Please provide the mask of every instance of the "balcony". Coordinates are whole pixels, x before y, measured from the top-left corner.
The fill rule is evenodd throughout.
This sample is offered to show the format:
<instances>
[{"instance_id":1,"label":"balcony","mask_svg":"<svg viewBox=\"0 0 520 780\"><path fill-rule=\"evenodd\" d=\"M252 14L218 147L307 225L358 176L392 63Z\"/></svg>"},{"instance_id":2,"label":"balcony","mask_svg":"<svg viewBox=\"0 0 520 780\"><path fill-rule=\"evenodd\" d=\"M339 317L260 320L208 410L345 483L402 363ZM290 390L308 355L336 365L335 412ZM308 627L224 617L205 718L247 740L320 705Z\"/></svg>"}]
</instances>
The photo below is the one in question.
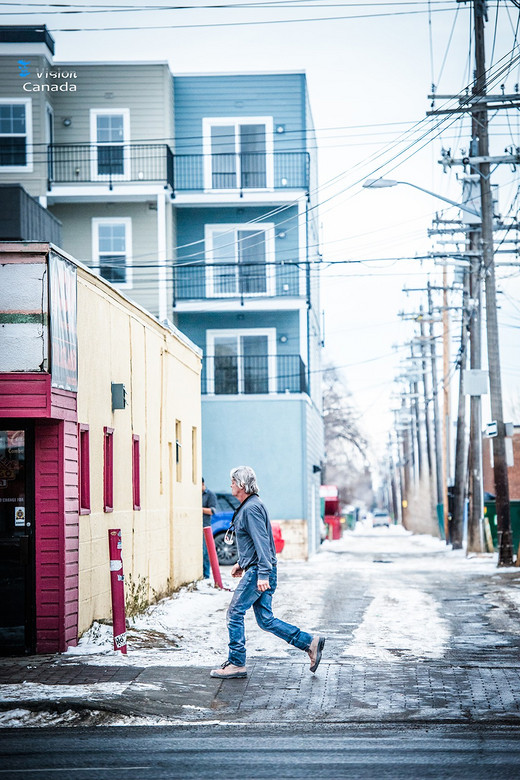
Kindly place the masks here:
<instances>
[{"instance_id":1,"label":"balcony","mask_svg":"<svg viewBox=\"0 0 520 780\"><path fill-rule=\"evenodd\" d=\"M240 263L218 264L205 263L201 265L183 267L181 264L173 267L174 305L182 302L202 300L238 300L275 297L296 297L302 295L301 286L301 271L296 263L279 264L260 263L244 264Z\"/></svg>"},{"instance_id":2,"label":"balcony","mask_svg":"<svg viewBox=\"0 0 520 780\"><path fill-rule=\"evenodd\" d=\"M175 191L180 193L195 192L225 192L234 191L242 194L248 191L301 189L307 191L309 187L309 154L305 152L285 152L267 155L250 153L244 154L175 154L174 164Z\"/></svg>"},{"instance_id":3,"label":"balcony","mask_svg":"<svg viewBox=\"0 0 520 780\"><path fill-rule=\"evenodd\" d=\"M126 145L78 144L53 144L48 146L48 190L55 184L64 184L107 183L111 190L116 183L161 183L173 190L173 153L167 144L130 144Z\"/></svg>"},{"instance_id":4,"label":"balcony","mask_svg":"<svg viewBox=\"0 0 520 780\"><path fill-rule=\"evenodd\" d=\"M112 190L115 184L125 182L144 183L159 182L170 188L173 193L237 193L279 190L309 190L309 155L305 152L290 152L270 154L185 154L175 155L167 144L52 144L47 147L48 189L57 184L107 183Z\"/></svg>"},{"instance_id":5,"label":"balcony","mask_svg":"<svg viewBox=\"0 0 520 780\"><path fill-rule=\"evenodd\" d=\"M209 356L204 358L202 369L202 393L213 395L241 395L266 394L308 393L305 365L299 355L244 355Z\"/></svg>"}]
</instances>

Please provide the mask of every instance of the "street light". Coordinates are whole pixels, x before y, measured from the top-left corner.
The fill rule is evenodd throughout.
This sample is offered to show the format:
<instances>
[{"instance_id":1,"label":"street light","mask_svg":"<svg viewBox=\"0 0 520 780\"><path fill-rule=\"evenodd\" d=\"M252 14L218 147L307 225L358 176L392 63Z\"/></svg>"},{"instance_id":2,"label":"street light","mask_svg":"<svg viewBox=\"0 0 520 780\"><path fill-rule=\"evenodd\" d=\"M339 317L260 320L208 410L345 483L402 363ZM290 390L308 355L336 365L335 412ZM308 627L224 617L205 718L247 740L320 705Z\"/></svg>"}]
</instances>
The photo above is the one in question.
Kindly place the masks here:
<instances>
[{"instance_id":1,"label":"street light","mask_svg":"<svg viewBox=\"0 0 520 780\"><path fill-rule=\"evenodd\" d=\"M460 209L463 211L480 218L480 212L464 204L456 202L446 197L433 192L410 182L380 178L378 179L368 179L362 184L363 188L384 188L393 187L399 185L404 185L412 187L438 199L442 200L447 203Z\"/></svg>"}]
</instances>

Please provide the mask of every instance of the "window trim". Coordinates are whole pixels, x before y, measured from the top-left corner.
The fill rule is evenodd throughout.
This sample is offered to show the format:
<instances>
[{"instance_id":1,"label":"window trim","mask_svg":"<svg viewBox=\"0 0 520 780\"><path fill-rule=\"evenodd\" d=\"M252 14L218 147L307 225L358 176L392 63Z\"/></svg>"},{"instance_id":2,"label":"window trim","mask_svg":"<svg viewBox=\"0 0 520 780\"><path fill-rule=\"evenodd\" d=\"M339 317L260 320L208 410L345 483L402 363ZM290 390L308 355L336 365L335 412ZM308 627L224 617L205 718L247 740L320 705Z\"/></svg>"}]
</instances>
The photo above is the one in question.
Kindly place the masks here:
<instances>
[{"instance_id":1,"label":"window trim","mask_svg":"<svg viewBox=\"0 0 520 780\"><path fill-rule=\"evenodd\" d=\"M276 294L275 253L275 223L268 222L254 223L243 222L245 223L215 223L205 224L205 252L206 274L205 288L206 298L243 297L251 298L256 297L271 297ZM238 244L237 231L247 229L257 232L263 231L265 244L266 291L257 293L242 293L237 289L233 292L228 293L216 291L214 282L213 253L213 236L215 232L230 232L230 241L233 232L235 247L235 261L238 269L239 263L237 250Z\"/></svg>"},{"instance_id":2,"label":"window trim","mask_svg":"<svg viewBox=\"0 0 520 780\"><path fill-rule=\"evenodd\" d=\"M79 515L86 515L91 514L90 472L90 428L88 424L78 423L78 487Z\"/></svg>"},{"instance_id":3,"label":"window trim","mask_svg":"<svg viewBox=\"0 0 520 780\"><path fill-rule=\"evenodd\" d=\"M133 510L137 511L141 510L141 491L140 468L140 436L133 434L132 437L132 482L133 504Z\"/></svg>"},{"instance_id":4,"label":"window trim","mask_svg":"<svg viewBox=\"0 0 520 780\"><path fill-rule=\"evenodd\" d=\"M237 188L212 188L212 159L211 130L213 126L233 125L235 129L235 154L238 154L237 143L238 136L237 129L240 125L253 124L265 124L266 150L266 186L259 188L245 188L247 192L270 191L274 190L274 145L273 141L274 131L274 120L272 116L236 116L232 117L203 117L202 122L203 148L204 182L204 191L210 193L244 192L244 188L239 185L239 178L237 174Z\"/></svg>"},{"instance_id":5,"label":"window trim","mask_svg":"<svg viewBox=\"0 0 520 780\"><path fill-rule=\"evenodd\" d=\"M103 432L103 498L104 512L109 513L113 512L114 508L114 429L104 425Z\"/></svg>"},{"instance_id":6,"label":"window trim","mask_svg":"<svg viewBox=\"0 0 520 780\"><path fill-rule=\"evenodd\" d=\"M130 152L129 148L130 138L130 108L90 108L90 136L91 142L94 152L91 158L91 181L128 181L131 177ZM122 115L123 119L123 139L122 143L100 143L97 139L97 118L104 115ZM123 146L123 174L98 174L98 146Z\"/></svg>"},{"instance_id":7,"label":"window trim","mask_svg":"<svg viewBox=\"0 0 520 780\"><path fill-rule=\"evenodd\" d=\"M176 474L176 482L182 482L183 474L182 451L182 420L176 419L175 422L175 452Z\"/></svg>"},{"instance_id":8,"label":"window trim","mask_svg":"<svg viewBox=\"0 0 520 780\"><path fill-rule=\"evenodd\" d=\"M126 259L125 267L126 271L126 278L125 282L114 282L110 281L109 283L117 287L117 289L130 289L133 287L132 248L132 219L129 217L116 217L111 218L105 217L98 217L92 218L92 267L101 277L100 270L101 265L99 254L99 226L105 224L123 224L125 227L125 245L126 249L125 253Z\"/></svg>"},{"instance_id":9,"label":"window trim","mask_svg":"<svg viewBox=\"0 0 520 780\"><path fill-rule=\"evenodd\" d=\"M21 172L25 172L29 173L33 171L33 133L32 110L32 98L17 98L1 97L0 104L5 105L18 105L23 104L25 107L25 119L26 131L23 135L26 140L26 164L23 166L0 166L0 172L4 173ZM1 137L22 137L22 134L1 134Z\"/></svg>"},{"instance_id":10,"label":"window trim","mask_svg":"<svg viewBox=\"0 0 520 780\"><path fill-rule=\"evenodd\" d=\"M211 329L206 331L206 355L209 359L207 363L207 395L215 395L215 377L214 370L215 348L215 340L219 337L235 337L238 339L243 336L254 335L267 336L268 342L268 394L276 393L277 387L276 367L277 363L276 358L276 328L246 328L242 329ZM237 393L227 394L230 398L238 395L244 395L243 388L243 372L239 363L238 378L238 388Z\"/></svg>"}]
</instances>

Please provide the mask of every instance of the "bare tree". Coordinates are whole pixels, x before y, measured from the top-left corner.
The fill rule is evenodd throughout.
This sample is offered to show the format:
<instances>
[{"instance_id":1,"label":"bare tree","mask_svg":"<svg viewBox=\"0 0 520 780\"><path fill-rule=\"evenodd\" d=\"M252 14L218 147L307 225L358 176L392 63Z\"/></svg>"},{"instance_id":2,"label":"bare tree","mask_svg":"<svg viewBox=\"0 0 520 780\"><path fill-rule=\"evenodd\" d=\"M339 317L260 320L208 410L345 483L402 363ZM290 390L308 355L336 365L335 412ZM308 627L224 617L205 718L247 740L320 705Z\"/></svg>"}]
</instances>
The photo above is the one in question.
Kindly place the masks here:
<instances>
[{"instance_id":1,"label":"bare tree","mask_svg":"<svg viewBox=\"0 0 520 780\"><path fill-rule=\"evenodd\" d=\"M324 482L338 485L341 501L347 503L356 498L370 502L372 493L370 471L366 457L367 441L359 427L359 416L353 404L351 394L343 383L334 367L325 369L323 376L323 412L326 460Z\"/></svg>"}]
</instances>

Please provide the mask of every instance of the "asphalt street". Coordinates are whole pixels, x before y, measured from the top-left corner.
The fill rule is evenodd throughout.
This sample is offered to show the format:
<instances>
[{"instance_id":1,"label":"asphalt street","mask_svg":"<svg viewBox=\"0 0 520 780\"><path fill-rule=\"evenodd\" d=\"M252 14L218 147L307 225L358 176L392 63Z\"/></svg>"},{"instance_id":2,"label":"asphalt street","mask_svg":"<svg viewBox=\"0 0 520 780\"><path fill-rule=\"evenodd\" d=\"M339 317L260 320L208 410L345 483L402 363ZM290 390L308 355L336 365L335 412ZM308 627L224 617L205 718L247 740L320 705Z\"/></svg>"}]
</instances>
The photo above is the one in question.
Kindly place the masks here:
<instances>
[{"instance_id":1,"label":"asphalt street","mask_svg":"<svg viewBox=\"0 0 520 780\"><path fill-rule=\"evenodd\" d=\"M221 778L247 780L270 778L291 778L335 780L341 778L411 778L418 780L425 778L511 778L517 775L520 756L520 742L517 728L507 727L444 724L433 726L354 725L329 728L289 728L282 726L244 729L227 726L197 726L192 729L164 727L146 728L109 728L34 730L25 729L0 735L1 763L0 778L54 780L63 776L75 780L111 780L115 777L144 780L191 779L217 780Z\"/></svg>"}]
</instances>

